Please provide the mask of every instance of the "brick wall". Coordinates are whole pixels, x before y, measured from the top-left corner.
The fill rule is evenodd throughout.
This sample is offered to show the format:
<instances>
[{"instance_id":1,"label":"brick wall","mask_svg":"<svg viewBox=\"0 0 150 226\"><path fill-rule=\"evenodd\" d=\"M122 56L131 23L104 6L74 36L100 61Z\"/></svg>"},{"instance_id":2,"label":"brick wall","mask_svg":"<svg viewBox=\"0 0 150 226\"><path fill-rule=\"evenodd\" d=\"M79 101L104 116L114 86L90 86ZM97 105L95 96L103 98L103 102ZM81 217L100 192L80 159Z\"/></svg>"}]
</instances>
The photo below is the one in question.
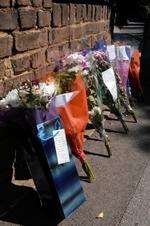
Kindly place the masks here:
<instances>
[{"instance_id":1,"label":"brick wall","mask_svg":"<svg viewBox=\"0 0 150 226\"><path fill-rule=\"evenodd\" d=\"M109 20L110 14L109 9L105 6L93 4L56 3L55 3L50 0L0 0L0 82L4 81L13 81L20 80L22 81L28 78L40 77L52 70L56 59L61 55L69 50L73 51L80 50L85 47L85 39L89 46L92 46L96 40L103 37L109 39L108 30L109 32Z\"/></svg>"}]
</instances>

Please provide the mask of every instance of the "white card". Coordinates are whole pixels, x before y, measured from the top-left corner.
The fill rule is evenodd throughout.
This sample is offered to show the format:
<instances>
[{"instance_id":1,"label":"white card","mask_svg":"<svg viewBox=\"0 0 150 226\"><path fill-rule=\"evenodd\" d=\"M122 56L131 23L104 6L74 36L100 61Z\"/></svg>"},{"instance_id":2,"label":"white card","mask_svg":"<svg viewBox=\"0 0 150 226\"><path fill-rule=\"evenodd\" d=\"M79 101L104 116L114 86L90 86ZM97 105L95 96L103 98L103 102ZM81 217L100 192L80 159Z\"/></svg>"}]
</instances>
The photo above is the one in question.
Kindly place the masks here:
<instances>
[{"instance_id":1,"label":"white card","mask_svg":"<svg viewBox=\"0 0 150 226\"><path fill-rule=\"evenodd\" d=\"M116 59L115 45L107 45L107 49L109 60L112 61Z\"/></svg>"},{"instance_id":2,"label":"white card","mask_svg":"<svg viewBox=\"0 0 150 226\"><path fill-rule=\"evenodd\" d=\"M119 60L129 60L129 56L128 58L126 51L126 46L116 46L117 58Z\"/></svg>"},{"instance_id":3,"label":"white card","mask_svg":"<svg viewBox=\"0 0 150 226\"><path fill-rule=\"evenodd\" d=\"M71 92L62 94L56 96L54 102L55 100L55 107L59 107L66 106L66 104L70 102L78 93L78 91L73 91L75 92Z\"/></svg>"},{"instance_id":4,"label":"white card","mask_svg":"<svg viewBox=\"0 0 150 226\"><path fill-rule=\"evenodd\" d=\"M55 130L53 131L54 141L56 152L57 157L58 161L58 164L63 164L69 162L70 162L69 153L66 137L65 130L63 129L58 129L60 130Z\"/></svg>"},{"instance_id":5,"label":"white card","mask_svg":"<svg viewBox=\"0 0 150 226\"><path fill-rule=\"evenodd\" d=\"M102 73L102 77L104 82L106 86L110 92L112 96L114 101L116 101L116 100L118 96L116 81L116 80L113 68L109 68L109 69L103 72Z\"/></svg>"}]
</instances>

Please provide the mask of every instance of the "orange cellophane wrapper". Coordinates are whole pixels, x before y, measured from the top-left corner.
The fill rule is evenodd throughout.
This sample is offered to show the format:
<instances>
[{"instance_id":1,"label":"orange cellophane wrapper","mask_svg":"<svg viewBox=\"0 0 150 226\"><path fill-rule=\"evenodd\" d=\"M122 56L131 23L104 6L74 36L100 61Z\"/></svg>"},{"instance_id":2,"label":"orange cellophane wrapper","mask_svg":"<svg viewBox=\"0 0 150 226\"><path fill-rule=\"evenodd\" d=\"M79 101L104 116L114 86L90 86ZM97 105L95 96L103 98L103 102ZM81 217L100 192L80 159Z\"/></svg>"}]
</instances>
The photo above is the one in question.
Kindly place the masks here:
<instances>
[{"instance_id":1,"label":"orange cellophane wrapper","mask_svg":"<svg viewBox=\"0 0 150 226\"><path fill-rule=\"evenodd\" d=\"M83 150L84 138L84 131L88 122L89 115L88 114L88 109L86 91L85 87L84 82L81 75L77 75L71 87L71 91L77 91L75 96L64 106L58 107L58 111L61 116L63 124L71 145L73 154L83 163L85 159L85 154Z\"/></svg>"},{"instance_id":2,"label":"orange cellophane wrapper","mask_svg":"<svg viewBox=\"0 0 150 226\"><path fill-rule=\"evenodd\" d=\"M133 85L135 90L140 91L142 94L143 92L140 81L140 61L141 53L137 50L136 49L133 53L130 64L129 75L130 80L132 84Z\"/></svg>"}]
</instances>

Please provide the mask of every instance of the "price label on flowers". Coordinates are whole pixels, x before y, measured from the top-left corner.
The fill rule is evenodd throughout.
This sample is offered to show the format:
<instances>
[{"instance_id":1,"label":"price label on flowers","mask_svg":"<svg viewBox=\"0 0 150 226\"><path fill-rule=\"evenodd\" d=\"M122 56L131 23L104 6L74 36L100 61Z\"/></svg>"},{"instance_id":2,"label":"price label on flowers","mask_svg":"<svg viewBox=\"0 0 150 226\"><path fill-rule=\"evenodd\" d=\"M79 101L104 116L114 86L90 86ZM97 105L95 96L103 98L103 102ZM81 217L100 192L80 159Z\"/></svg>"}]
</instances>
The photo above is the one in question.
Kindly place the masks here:
<instances>
[{"instance_id":1,"label":"price label on flowers","mask_svg":"<svg viewBox=\"0 0 150 226\"><path fill-rule=\"evenodd\" d=\"M57 157L58 161L58 164L63 164L69 162L70 162L69 154L69 150L68 149L66 137L64 129L59 129L61 130L55 130L53 131L54 141L56 152Z\"/></svg>"}]
</instances>

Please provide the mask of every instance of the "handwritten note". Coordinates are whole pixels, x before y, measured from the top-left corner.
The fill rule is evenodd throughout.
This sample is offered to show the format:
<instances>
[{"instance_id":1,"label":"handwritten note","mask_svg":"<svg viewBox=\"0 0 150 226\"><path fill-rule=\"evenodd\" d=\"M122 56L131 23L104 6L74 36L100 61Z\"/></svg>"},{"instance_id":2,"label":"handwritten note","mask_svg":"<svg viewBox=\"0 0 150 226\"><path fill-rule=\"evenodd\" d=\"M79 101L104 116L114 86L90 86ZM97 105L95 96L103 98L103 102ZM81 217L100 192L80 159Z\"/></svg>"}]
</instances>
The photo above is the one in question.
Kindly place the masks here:
<instances>
[{"instance_id":1,"label":"handwritten note","mask_svg":"<svg viewBox=\"0 0 150 226\"><path fill-rule=\"evenodd\" d=\"M69 162L70 162L69 153L66 137L66 135L64 129L59 129L61 130L55 130L53 131L54 141L56 152L57 157L58 161L58 164L63 164Z\"/></svg>"},{"instance_id":2,"label":"handwritten note","mask_svg":"<svg viewBox=\"0 0 150 226\"><path fill-rule=\"evenodd\" d=\"M114 101L116 101L118 97L117 87L116 82L115 74L114 73L113 68L109 68L109 69L103 72L102 75L103 80L106 86L110 92L112 96Z\"/></svg>"}]
</instances>

